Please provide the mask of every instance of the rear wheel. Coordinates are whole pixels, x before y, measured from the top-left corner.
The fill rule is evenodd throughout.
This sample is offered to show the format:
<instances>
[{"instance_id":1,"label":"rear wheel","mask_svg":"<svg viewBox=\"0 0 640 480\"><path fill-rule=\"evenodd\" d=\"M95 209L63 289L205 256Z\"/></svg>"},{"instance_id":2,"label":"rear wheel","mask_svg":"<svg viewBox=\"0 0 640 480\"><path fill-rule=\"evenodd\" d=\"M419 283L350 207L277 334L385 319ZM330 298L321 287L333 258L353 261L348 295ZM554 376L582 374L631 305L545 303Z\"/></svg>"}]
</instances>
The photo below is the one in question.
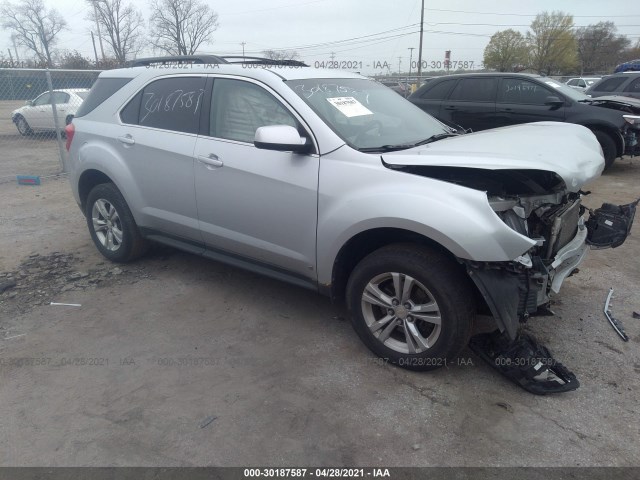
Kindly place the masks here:
<instances>
[{"instance_id":1,"label":"rear wheel","mask_svg":"<svg viewBox=\"0 0 640 480\"><path fill-rule=\"evenodd\" d=\"M602 148L605 161L605 170L611 167L617 157L617 152L616 145L614 140L611 136L606 133L599 130L594 130L593 132L596 137Z\"/></svg>"},{"instance_id":2,"label":"rear wheel","mask_svg":"<svg viewBox=\"0 0 640 480\"><path fill-rule=\"evenodd\" d=\"M33 133L31 128L28 123L24 117L20 115L20 116L17 117L16 122L16 126L20 134L24 136L29 135Z\"/></svg>"},{"instance_id":3,"label":"rear wheel","mask_svg":"<svg viewBox=\"0 0 640 480\"><path fill-rule=\"evenodd\" d=\"M399 244L382 248L364 258L354 269L347 286L347 297L354 327L363 342L377 355L405 368L416 370L431 370L445 365L456 356L468 343L474 316L473 297L468 278L456 263L440 253L413 245Z\"/></svg>"},{"instance_id":4,"label":"rear wheel","mask_svg":"<svg viewBox=\"0 0 640 480\"><path fill-rule=\"evenodd\" d=\"M144 254L148 247L147 243L141 235L125 199L115 185L111 183L107 183L98 185L92 189L87 198L85 213L90 234L98 250L108 259L115 262L128 262Z\"/></svg>"}]
</instances>

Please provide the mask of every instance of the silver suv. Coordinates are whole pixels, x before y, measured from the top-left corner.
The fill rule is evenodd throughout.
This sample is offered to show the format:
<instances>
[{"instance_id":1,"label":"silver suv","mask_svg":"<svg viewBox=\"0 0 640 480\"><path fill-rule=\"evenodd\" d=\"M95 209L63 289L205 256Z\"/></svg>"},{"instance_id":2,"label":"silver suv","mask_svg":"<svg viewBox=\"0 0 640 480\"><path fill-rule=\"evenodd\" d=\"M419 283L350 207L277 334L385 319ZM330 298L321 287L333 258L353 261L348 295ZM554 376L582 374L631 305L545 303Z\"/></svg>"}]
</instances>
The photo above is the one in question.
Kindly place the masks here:
<instances>
[{"instance_id":1,"label":"silver suv","mask_svg":"<svg viewBox=\"0 0 640 480\"><path fill-rule=\"evenodd\" d=\"M99 252L114 262L127 262L142 255L152 240L321 292L348 305L357 334L374 353L409 369L428 370L443 365L467 345L476 313L492 313L500 330L515 339L519 323L539 312L581 262L588 249L580 187L601 174L604 164L600 146L590 130L574 124L543 122L456 136L452 130L381 84L356 74L286 65L232 64L221 58L214 64L162 63L103 72L67 130L71 187Z\"/></svg>"}]
</instances>

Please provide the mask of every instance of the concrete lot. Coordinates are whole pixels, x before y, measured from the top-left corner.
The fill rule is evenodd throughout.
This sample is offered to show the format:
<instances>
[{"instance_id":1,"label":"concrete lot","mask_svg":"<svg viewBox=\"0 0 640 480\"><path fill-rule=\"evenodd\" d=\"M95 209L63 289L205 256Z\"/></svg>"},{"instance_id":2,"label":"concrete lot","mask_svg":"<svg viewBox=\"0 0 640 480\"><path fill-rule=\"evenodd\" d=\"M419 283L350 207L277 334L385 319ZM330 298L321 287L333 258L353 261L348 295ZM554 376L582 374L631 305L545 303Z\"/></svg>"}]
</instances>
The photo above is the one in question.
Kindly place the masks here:
<instances>
[{"instance_id":1,"label":"concrete lot","mask_svg":"<svg viewBox=\"0 0 640 480\"><path fill-rule=\"evenodd\" d=\"M569 278L554 306L557 316L531 320L525 327L539 337L576 374L583 385L577 391L553 397L535 397L505 381L467 349L456 364L431 373L414 373L386 365L371 355L352 331L343 308L311 292L168 249L156 248L148 257L127 266L109 264L96 252L65 178L50 178L39 187L16 186L15 182L0 184L0 281L15 278L17 286L0 295L0 466L95 466L116 465L161 466L240 465L529 466L640 466L638 389L640 385L640 321L630 316L640 309L640 244L638 224L626 244L615 250L591 252L579 275ZM610 173L594 183L585 204L596 208L604 199L625 204L640 196L640 159L617 161ZM605 320L601 311L610 286L615 288L613 311L624 324L632 341L624 344ZM0 137L3 155L27 158L31 154ZM56 158L41 163L42 171L57 171ZM81 307L51 306L49 302L74 303Z\"/></svg>"}]
</instances>

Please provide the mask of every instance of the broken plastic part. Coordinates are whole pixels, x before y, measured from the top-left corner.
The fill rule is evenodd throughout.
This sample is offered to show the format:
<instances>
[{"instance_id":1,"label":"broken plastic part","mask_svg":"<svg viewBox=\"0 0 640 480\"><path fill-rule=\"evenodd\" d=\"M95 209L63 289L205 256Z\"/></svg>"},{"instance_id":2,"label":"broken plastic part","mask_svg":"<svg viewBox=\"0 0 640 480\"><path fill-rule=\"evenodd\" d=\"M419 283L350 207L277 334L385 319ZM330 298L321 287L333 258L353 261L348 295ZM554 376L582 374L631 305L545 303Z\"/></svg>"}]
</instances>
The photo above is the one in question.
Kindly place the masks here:
<instances>
[{"instance_id":1,"label":"broken plastic part","mask_svg":"<svg viewBox=\"0 0 640 480\"><path fill-rule=\"evenodd\" d=\"M609 308L612 295L613 295L614 289L611 287L605 303L604 309L604 313L609 322L612 326L616 332L625 342L629 342L629 338L624 329L622 325L618 320L614 318Z\"/></svg>"},{"instance_id":2,"label":"broken plastic part","mask_svg":"<svg viewBox=\"0 0 640 480\"><path fill-rule=\"evenodd\" d=\"M595 210L589 210L590 216L586 224L588 230L587 243L596 249L611 248L615 248L623 244L630 232L634 220L636 209L640 199L634 202L621 206L608 203L604 203L601 207Z\"/></svg>"}]
</instances>

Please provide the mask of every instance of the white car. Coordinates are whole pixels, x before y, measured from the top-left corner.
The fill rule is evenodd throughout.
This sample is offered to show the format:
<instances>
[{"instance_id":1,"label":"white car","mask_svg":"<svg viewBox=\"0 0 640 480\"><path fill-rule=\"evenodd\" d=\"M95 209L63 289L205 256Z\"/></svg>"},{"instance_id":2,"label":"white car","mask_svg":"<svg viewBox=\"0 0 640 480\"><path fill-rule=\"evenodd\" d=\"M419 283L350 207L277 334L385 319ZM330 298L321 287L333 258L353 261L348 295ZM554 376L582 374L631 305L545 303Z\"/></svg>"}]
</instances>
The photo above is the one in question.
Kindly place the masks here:
<instances>
[{"instance_id":1,"label":"white car","mask_svg":"<svg viewBox=\"0 0 640 480\"><path fill-rule=\"evenodd\" d=\"M60 90L47 91L41 94L33 100L27 101L26 105L12 112L12 119L21 135L28 135L36 131L55 131L55 125L52 104L55 102L58 119L58 124L61 131L63 131L64 127L71 122L76 112L86 97L89 91L88 89L58 89Z\"/></svg>"},{"instance_id":2,"label":"white car","mask_svg":"<svg viewBox=\"0 0 640 480\"><path fill-rule=\"evenodd\" d=\"M602 77L590 77L588 78L584 77L579 78L573 78L569 79L566 83L570 87L583 92L590 86L594 84L597 81Z\"/></svg>"}]
</instances>

